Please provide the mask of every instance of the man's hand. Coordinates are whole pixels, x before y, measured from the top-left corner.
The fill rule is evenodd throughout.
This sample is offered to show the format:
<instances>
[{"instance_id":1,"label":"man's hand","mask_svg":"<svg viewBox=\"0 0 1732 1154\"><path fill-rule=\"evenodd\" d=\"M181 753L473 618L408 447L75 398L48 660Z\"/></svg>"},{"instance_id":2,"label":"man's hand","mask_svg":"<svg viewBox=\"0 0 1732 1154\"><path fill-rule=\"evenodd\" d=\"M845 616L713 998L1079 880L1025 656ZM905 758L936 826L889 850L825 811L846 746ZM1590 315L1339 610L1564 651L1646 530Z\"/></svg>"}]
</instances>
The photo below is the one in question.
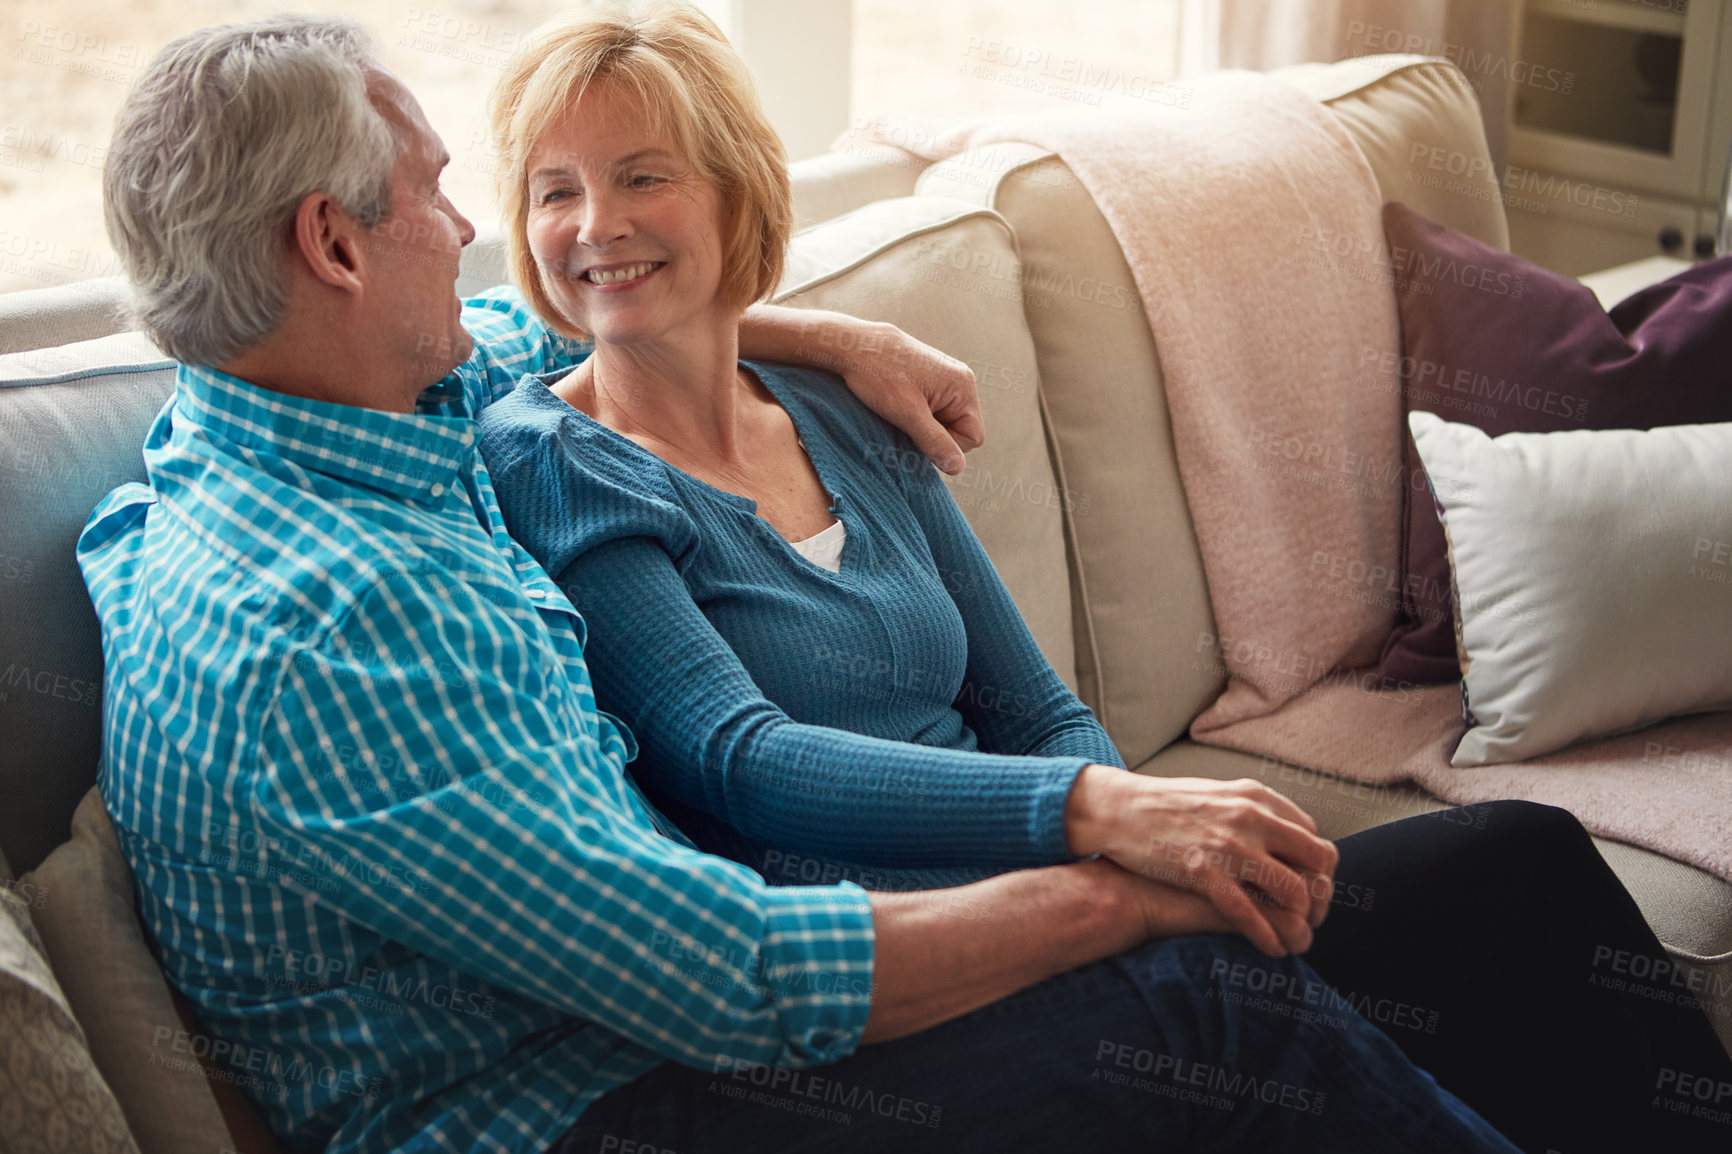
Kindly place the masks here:
<instances>
[{"instance_id":1,"label":"man's hand","mask_svg":"<svg viewBox=\"0 0 1732 1154\"><path fill-rule=\"evenodd\" d=\"M747 312L740 327L741 355L827 369L842 374L852 392L880 417L902 430L941 470L952 475L962 472L963 455L984 443L985 431L974 374L967 365L909 336L894 326L826 311L757 306Z\"/></svg>"},{"instance_id":2,"label":"man's hand","mask_svg":"<svg viewBox=\"0 0 1732 1154\"><path fill-rule=\"evenodd\" d=\"M1097 866L1112 871L1112 876L1102 875L1101 881L1120 891L1124 899L1140 918L1145 941L1202 933L1237 933L1240 929L1208 898L1190 890L1135 874L1104 858L1078 864L1082 866ZM1302 952L1310 946L1311 934L1302 914L1284 909L1270 908L1263 912L1274 926L1278 937L1289 948L1272 951L1272 956L1280 956L1289 951Z\"/></svg>"},{"instance_id":3,"label":"man's hand","mask_svg":"<svg viewBox=\"0 0 1732 1154\"><path fill-rule=\"evenodd\" d=\"M1276 955L1309 949L1311 929L1323 922L1333 890L1333 873L1339 856L1334 844L1317 836L1315 822L1289 799L1257 782L1153 777L1099 765L1086 767L1073 786L1066 808L1066 834L1072 851L1080 855L1099 854L1138 875L1201 895L1239 932L1265 953Z\"/></svg>"}]
</instances>

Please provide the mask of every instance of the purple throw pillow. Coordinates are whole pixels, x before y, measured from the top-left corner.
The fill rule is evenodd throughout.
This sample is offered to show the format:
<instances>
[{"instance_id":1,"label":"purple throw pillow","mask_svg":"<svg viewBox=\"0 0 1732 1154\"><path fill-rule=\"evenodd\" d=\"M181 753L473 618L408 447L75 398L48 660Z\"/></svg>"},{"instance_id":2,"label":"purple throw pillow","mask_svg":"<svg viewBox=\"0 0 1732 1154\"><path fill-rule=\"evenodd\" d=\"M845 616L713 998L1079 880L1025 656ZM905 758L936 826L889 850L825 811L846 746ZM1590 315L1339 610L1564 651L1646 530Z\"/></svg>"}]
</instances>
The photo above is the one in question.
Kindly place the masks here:
<instances>
[{"instance_id":1,"label":"purple throw pillow","mask_svg":"<svg viewBox=\"0 0 1732 1154\"><path fill-rule=\"evenodd\" d=\"M1630 296L1607 313L1588 287L1431 222L1405 205L1390 202L1382 208L1401 322L1402 355L1398 366L1406 410L1426 410L1490 433L1626 428L1732 421L1732 256L1705 262ZM1405 507L1398 621L1384 646L1379 673L1392 681L1420 684L1454 681L1460 678L1445 538L1411 435L1404 432Z\"/></svg>"}]
</instances>

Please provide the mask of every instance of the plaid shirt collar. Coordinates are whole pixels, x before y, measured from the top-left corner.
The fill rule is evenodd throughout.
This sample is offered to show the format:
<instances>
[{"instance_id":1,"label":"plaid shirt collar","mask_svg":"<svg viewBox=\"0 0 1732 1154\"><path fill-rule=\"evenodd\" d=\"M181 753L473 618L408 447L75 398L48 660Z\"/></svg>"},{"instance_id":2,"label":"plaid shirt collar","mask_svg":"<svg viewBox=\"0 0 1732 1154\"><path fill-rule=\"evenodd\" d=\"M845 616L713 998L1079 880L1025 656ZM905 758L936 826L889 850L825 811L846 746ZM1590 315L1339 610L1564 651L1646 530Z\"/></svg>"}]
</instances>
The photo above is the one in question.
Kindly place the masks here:
<instances>
[{"instance_id":1,"label":"plaid shirt collar","mask_svg":"<svg viewBox=\"0 0 1732 1154\"><path fill-rule=\"evenodd\" d=\"M381 411L303 398L257 386L215 369L183 365L177 368L176 415L205 431L250 449L277 456L310 470L382 491L403 499L425 500L436 498L457 481L459 471L476 450L476 425L459 398L424 393L416 414Z\"/></svg>"}]
</instances>

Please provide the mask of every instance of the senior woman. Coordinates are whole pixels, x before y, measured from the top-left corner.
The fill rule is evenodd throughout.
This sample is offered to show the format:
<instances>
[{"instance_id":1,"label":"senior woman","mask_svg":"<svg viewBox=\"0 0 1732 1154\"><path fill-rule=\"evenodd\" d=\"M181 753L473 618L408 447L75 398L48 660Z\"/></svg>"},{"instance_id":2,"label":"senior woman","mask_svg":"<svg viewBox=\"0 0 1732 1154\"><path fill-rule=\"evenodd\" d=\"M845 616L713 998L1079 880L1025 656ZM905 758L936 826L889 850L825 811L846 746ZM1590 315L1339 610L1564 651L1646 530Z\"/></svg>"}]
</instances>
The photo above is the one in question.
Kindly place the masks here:
<instances>
[{"instance_id":1,"label":"senior woman","mask_svg":"<svg viewBox=\"0 0 1732 1154\"><path fill-rule=\"evenodd\" d=\"M741 64L712 25L687 8L664 7L638 18L592 18L546 31L508 67L494 98L502 197L514 278L550 326L594 342L594 354L565 376L527 379L484 417L482 443L513 534L563 584L589 623L586 653L600 706L619 715L639 738L638 782L701 847L751 865L772 881L854 880L870 889L926 889L1094 854L1209 898L1219 927L1232 926L1270 955L1307 950L1334 894L1348 894L1311 953L1333 988L1226 969L1207 995L1249 1006L1278 993L1259 1028L1285 1032L1326 1002L1333 1037L1357 1048L1372 1028L1348 1006L1365 1007L1409 1055L1530 1149L1683 1149L1676 1116L1648 1108L1657 1069L1724 1070L1726 1058L1700 1015L1629 1008L1581 981L1584 952L1609 946L1663 956L1641 916L1577 824L1560 811L1513 802L1413 819L1343 841L1342 860L1291 801L1260 786L1128 775L1104 731L1043 659L992 566L934 470L825 374L737 360L740 312L776 286L792 217L784 157ZM1128 954L1122 978L1076 986L1085 970L899 1042L866 1048L825 1073L944 1117L938 1136L906 1125L837 1127L789 1097L785 1112L740 1101L751 1088L669 1067L600 1101L572 1134L572 1150L611 1134L678 1150L839 1148L1046 1149L1083 1138L1116 1149L1214 1121L1222 1149L1252 1140L1225 1098L1211 1105L1177 1092ZM1289 1111L1287 1150L1319 1148L1328 1116L1362 1149L1497 1148L1499 1140L1403 1058L1378 1057L1390 1082L1332 1087L1326 1109ZM1094 1050L1069 1059L1070 1085L1046 1084L1012 1047L1076 1045L1079 1022ZM1112 1061L1121 1052L1150 1058L1131 1089ZM1088 1109L1088 1120L1048 1117L1047 1096ZM1376 1138L1352 1128L1378 1112L1397 1130ZM1536 990L1530 967L1568 977Z\"/></svg>"}]
</instances>

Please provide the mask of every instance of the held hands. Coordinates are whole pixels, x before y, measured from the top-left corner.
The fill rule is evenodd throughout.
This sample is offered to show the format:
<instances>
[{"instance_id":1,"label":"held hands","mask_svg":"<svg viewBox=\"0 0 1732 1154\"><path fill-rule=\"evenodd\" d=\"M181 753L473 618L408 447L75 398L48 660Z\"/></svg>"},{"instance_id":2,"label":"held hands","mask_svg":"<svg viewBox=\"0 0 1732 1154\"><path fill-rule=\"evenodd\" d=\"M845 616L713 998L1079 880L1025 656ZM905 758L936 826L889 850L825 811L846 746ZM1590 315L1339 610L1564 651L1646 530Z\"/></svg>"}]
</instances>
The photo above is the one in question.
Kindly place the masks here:
<instances>
[{"instance_id":1,"label":"held hands","mask_svg":"<svg viewBox=\"0 0 1732 1154\"><path fill-rule=\"evenodd\" d=\"M1090 884L1112 895L1120 924L1126 926L1136 942L1203 933L1234 933L1239 929L1206 898L1193 891L1133 874L1104 857L1059 867L1081 871L1090 875ZM1296 932L1303 927L1303 918L1284 910L1275 912L1275 917L1285 921L1288 930Z\"/></svg>"},{"instance_id":2,"label":"held hands","mask_svg":"<svg viewBox=\"0 0 1732 1154\"><path fill-rule=\"evenodd\" d=\"M1066 807L1066 831L1071 850L1079 855L1099 854L1134 874L1187 892L1208 903L1225 924L1271 956L1309 949L1312 928L1322 923L1331 895L1338 852L1332 843L1317 836L1315 822L1289 799L1255 781L1152 777L1092 764L1077 777Z\"/></svg>"}]
</instances>

